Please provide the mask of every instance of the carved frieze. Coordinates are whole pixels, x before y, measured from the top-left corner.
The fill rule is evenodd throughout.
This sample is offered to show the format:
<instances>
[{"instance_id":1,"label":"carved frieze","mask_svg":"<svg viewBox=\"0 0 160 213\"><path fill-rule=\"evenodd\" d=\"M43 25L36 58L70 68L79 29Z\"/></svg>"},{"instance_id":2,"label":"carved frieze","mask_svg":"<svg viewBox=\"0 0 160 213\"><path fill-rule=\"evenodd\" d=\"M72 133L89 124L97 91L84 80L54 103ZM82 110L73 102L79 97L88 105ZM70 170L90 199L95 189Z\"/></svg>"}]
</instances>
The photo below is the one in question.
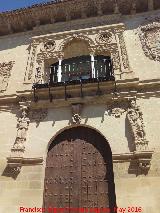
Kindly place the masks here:
<instances>
[{"instance_id":1,"label":"carved frieze","mask_svg":"<svg viewBox=\"0 0 160 213\"><path fill-rule=\"evenodd\" d=\"M139 30L139 35L142 45L142 47L146 56L150 58L151 60L160 61L160 18L158 18L149 23L145 25L140 27Z\"/></svg>"},{"instance_id":2,"label":"carved frieze","mask_svg":"<svg viewBox=\"0 0 160 213\"><path fill-rule=\"evenodd\" d=\"M15 61L11 61L7 63L0 63L0 92L4 92L7 88L10 75L11 77L11 72L14 62Z\"/></svg>"}]
</instances>

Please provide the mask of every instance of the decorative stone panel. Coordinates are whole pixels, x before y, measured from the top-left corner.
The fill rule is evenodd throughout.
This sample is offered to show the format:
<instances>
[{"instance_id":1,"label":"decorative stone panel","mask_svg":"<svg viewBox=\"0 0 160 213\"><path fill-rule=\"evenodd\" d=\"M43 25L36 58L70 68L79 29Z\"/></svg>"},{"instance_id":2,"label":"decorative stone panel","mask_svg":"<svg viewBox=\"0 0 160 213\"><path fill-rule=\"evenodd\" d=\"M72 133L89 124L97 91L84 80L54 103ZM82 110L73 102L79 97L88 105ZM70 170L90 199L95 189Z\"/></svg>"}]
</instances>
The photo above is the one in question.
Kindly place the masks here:
<instances>
[{"instance_id":1,"label":"decorative stone panel","mask_svg":"<svg viewBox=\"0 0 160 213\"><path fill-rule=\"evenodd\" d=\"M139 28L139 35L142 45L143 50L146 56L150 58L151 60L160 61L160 18L155 18L157 19L153 20L149 23L144 25Z\"/></svg>"},{"instance_id":2,"label":"decorative stone panel","mask_svg":"<svg viewBox=\"0 0 160 213\"><path fill-rule=\"evenodd\" d=\"M7 63L6 62L2 63L0 63L0 92L2 92L6 91L8 85L9 77L11 76L11 72L14 62L15 61L11 61Z\"/></svg>"}]
</instances>

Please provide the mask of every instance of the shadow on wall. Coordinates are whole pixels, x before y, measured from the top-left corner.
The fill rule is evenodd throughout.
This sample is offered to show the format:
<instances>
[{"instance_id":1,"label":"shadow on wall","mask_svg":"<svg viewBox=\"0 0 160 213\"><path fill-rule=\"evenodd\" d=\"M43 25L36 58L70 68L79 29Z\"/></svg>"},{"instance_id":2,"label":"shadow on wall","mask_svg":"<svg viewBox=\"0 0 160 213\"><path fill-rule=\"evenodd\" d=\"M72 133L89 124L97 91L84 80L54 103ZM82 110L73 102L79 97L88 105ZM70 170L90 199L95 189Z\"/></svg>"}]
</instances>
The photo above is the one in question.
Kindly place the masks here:
<instances>
[{"instance_id":1,"label":"shadow on wall","mask_svg":"<svg viewBox=\"0 0 160 213\"><path fill-rule=\"evenodd\" d=\"M127 118L126 116L125 121L125 136L127 139L128 143L128 147L131 153L132 152L136 150L136 149L134 141L134 136L133 138L131 127Z\"/></svg>"},{"instance_id":2,"label":"shadow on wall","mask_svg":"<svg viewBox=\"0 0 160 213\"><path fill-rule=\"evenodd\" d=\"M20 172L20 168L14 167L13 168L7 164L7 165L2 174L2 176L9 177L13 178L15 181L18 176Z\"/></svg>"},{"instance_id":3,"label":"shadow on wall","mask_svg":"<svg viewBox=\"0 0 160 213\"><path fill-rule=\"evenodd\" d=\"M0 39L0 51L10 49L12 49L22 45L28 45L32 42L28 39L32 38L28 35L24 35L24 33L22 36L18 35L14 35L9 37L4 37Z\"/></svg>"}]
</instances>

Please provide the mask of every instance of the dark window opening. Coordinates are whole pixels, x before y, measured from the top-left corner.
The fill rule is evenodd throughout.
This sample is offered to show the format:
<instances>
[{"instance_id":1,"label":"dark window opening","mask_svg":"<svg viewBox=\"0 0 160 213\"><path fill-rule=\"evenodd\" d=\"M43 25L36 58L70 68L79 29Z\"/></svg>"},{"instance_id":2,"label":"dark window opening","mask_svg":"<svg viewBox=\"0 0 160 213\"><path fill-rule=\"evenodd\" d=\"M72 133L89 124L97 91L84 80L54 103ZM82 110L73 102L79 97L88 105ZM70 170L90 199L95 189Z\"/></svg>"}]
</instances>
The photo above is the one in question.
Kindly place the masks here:
<instances>
[{"instance_id":1,"label":"dark window opening","mask_svg":"<svg viewBox=\"0 0 160 213\"><path fill-rule=\"evenodd\" d=\"M67 59L63 60L60 67L59 68L59 63L57 62L51 65L50 75L50 79L49 83L52 84L58 82L71 82L79 80L85 81L91 79L98 79L114 80L112 65L111 57L102 55L94 56L94 60L88 55L84 56L80 56ZM58 77L60 71L60 78L58 78Z\"/></svg>"}]
</instances>

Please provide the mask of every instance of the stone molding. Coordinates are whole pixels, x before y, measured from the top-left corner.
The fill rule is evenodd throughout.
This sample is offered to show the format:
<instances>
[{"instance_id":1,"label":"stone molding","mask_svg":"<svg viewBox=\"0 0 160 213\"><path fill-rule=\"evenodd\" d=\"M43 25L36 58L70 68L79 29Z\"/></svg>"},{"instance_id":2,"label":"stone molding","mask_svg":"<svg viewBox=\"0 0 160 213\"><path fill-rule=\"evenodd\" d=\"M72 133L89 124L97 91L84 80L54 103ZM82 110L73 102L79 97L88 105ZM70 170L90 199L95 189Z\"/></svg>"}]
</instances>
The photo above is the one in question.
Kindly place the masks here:
<instances>
[{"instance_id":1,"label":"stone molding","mask_svg":"<svg viewBox=\"0 0 160 213\"><path fill-rule=\"evenodd\" d=\"M135 4L135 0L132 2L129 0L124 0L123 2L119 1L114 1L102 0L94 1L96 0L76 0L76 5L74 0L59 0L55 2L51 1L52 2L37 5L27 8L25 8L9 12L1 13L0 20L0 24L1 26L0 31L0 35L4 35L18 32L22 32L27 30L31 30L36 27L42 24L52 24L56 22L60 22L64 21L65 22L76 19L82 19L92 17L102 16L106 14L107 15L111 15L109 14L115 15L124 14L124 15L128 14L128 15L137 13L137 6L141 12L147 12L143 8L143 3L141 10L140 10L139 5ZM156 5L151 4L148 0L148 11L155 9ZM105 4L109 4L109 11ZM112 14L111 12L112 9Z\"/></svg>"},{"instance_id":2,"label":"stone molding","mask_svg":"<svg viewBox=\"0 0 160 213\"><path fill-rule=\"evenodd\" d=\"M11 62L6 62L0 63L0 92L3 92L7 90L8 82L11 75L11 71L13 67L14 62L15 63L14 61L9 61Z\"/></svg>"}]
</instances>

